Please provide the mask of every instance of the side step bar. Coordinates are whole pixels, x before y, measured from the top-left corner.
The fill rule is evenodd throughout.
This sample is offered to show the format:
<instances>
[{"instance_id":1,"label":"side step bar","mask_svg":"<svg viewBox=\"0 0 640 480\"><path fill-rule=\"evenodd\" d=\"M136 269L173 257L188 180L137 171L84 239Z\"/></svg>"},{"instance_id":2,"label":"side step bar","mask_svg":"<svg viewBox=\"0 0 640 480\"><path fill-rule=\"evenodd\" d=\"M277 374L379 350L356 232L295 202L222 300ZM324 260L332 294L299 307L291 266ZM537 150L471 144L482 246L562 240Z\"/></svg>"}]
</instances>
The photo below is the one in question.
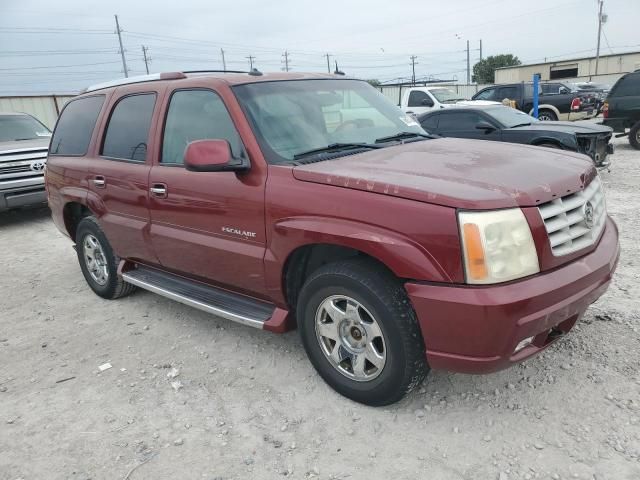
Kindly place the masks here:
<instances>
[{"instance_id":1,"label":"side step bar","mask_svg":"<svg viewBox=\"0 0 640 480\"><path fill-rule=\"evenodd\" d=\"M271 304L196 282L168 273L142 266L121 273L124 281L165 297L226 319L239 323L261 329L265 328L265 324L274 314L277 309Z\"/></svg>"}]
</instances>

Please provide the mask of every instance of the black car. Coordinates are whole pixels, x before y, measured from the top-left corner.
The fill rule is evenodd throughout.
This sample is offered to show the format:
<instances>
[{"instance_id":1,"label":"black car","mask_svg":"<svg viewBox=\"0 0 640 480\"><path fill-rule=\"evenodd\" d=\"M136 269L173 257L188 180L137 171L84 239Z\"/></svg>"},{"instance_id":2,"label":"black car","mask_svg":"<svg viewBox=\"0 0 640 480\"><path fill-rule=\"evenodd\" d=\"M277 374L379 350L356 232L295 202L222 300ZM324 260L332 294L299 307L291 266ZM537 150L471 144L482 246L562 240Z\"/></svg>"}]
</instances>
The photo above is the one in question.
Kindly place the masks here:
<instances>
[{"instance_id":1,"label":"black car","mask_svg":"<svg viewBox=\"0 0 640 480\"><path fill-rule=\"evenodd\" d=\"M629 142L634 148L640 150L640 70L627 74L618 80L609 93L603 107L604 125L610 126L615 132L619 132L624 135L629 128Z\"/></svg>"},{"instance_id":2,"label":"black car","mask_svg":"<svg viewBox=\"0 0 640 480\"><path fill-rule=\"evenodd\" d=\"M527 144L574 151L590 156L597 167L605 167L610 164L606 156L614 151L613 145L609 143L612 136L612 128L589 122L574 122L540 121L522 112L503 105L482 106L461 106L430 112L419 116L418 120L423 128L429 132L440 136L488 140Z\"/></svg>"}]
</instances>

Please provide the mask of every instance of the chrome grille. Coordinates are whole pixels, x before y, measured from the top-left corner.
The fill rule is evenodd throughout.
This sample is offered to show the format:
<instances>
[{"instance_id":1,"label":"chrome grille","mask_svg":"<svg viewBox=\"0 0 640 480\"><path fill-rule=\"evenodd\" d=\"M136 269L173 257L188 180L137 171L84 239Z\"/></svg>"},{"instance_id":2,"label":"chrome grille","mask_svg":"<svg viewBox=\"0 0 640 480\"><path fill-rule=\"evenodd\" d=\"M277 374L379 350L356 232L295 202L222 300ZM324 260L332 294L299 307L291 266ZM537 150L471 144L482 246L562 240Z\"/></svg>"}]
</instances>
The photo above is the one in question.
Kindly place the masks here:
<instances>
[{"instance_id":1,"label":"chrome grille","mask_svg":"<svg viewBox=\"0 0 640 480\"><path fill-rule=\"evenodd\" d=\"M599 237L605 224L606 218L606 204L600 178L596 176L584 190L550 201L540 206L539 210L545 225L552 251L555 256L566 255L578 251L595 243ZM590 223L588 212L590 208L593 214Z\"/></svg>"}]
</instances>

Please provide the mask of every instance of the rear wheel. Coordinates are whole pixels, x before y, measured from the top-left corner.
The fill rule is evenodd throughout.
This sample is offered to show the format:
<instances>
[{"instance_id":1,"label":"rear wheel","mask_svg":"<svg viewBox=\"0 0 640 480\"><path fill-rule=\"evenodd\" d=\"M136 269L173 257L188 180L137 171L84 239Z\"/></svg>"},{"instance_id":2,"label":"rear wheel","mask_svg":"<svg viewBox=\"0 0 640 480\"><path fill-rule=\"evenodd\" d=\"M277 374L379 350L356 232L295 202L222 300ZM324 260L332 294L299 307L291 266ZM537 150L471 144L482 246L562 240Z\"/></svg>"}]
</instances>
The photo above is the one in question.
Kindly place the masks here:
<instances>
[{"instance_id":1,"label":"rear wheel","mask_svg":"<svg viewBox=\"0 0 640 480\"><path fill-rule=\"evenodd\" d=\"M100 227L95 217L89 216L81 220L76 231L76 249L80 266L85 279L93 291L102 298L115 299L127 295L135 291L136 287L125 282L117 275L117 270L120 259L113 251L104 233Z\"/></svg>"},{"instance_id":2,"label":"rear wheel","mask_svg":"<svg viewBox=\"0 0 640 480\"><path fill-rule=\"evenodd\" d=\"M640 121L633 125L629 133L629 141L632 147L636 149L640 150Z\"/></svg>"},{"instance_id":3,"label":"rear wheel","mask_svg":"<svg viewBox=\"0 0 640 480\"><path fill-rule=\"evenodd\" d=\"M386 405L398 401L423 380L427 372L424 345L416 317L402 284L391 274L371 261L363 260L350 260L325 265L312 274L303 287L297 305L298 325L302 341L310 360L323 379L340 394L358 402L374 406Z\"/></svg>"},{"instance_id":4,"label":"rear wheel","mask_svg":"<svg viewBox=\"0 0 640 480\"><path fill-rule=\"evenodd\" d=\"M543 121L556 121L559 119L558 118L554 112L550 110L544 109L540 110L538 116L538 120Z\"/></svg>"}]
</instances>

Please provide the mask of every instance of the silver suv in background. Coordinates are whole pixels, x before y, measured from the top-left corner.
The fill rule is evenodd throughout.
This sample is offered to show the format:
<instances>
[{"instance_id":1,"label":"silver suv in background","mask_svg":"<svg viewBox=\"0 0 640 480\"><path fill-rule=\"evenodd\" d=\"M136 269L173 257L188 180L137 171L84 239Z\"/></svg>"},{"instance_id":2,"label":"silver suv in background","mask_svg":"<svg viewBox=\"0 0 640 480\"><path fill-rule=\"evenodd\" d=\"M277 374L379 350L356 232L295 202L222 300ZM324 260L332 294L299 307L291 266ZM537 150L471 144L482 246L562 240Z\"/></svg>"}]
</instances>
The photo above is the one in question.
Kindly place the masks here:
<instances>
[{"instance_id":1,"label":"silver suv in background","mask_svg":"<svg viewBox=\"0 0 640 480\"><path fill-rule=\"evenodd\" d=\"M15 208L46 203L46 196L44 184L44 173L48 148L51 134L50 130L35 118L27 114L11 112L6 113L0 112L0 212Z\"/></svg>"}]
</instances>

